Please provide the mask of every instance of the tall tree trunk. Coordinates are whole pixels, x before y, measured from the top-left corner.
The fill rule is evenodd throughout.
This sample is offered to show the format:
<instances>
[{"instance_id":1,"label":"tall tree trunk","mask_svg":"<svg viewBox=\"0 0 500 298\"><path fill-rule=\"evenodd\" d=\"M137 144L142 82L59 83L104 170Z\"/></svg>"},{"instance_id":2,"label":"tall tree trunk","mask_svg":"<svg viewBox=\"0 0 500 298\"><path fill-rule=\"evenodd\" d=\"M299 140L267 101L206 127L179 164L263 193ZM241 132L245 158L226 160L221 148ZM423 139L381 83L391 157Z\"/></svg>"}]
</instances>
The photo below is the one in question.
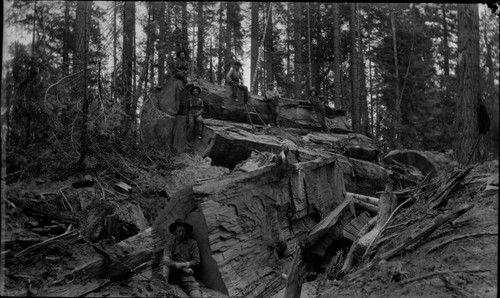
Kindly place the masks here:
<instances>
[{"instance_id":1,"label":"tall tree trunk","mask_svg":"<svg viewBox=\"0 0 500 298\"><path fill-rule=\"evenodd\" d=\"M310 13L310 3L306 3L307 9L307 20L308 24L307 27L308 35L307 33L308 39L307 38L308 52L308 75L307 73L308 81L308 85L306 89L308 93L312 85L312 71L311 66L312 68L311 53L311 32Z\"/></svg>"},{"instance_id":2,"label":"tall tree trunk","mask_svg":"<svg viewBox=\"0 0 500 298\"><path fill-rule=\"evenodd\" d=\"M218 46L218 64L217 68L218 78L218 84L220 85L222 84L222 80L224 77L226 73L223 73L223 35L224 31L223 26L223 16L226 3L224 2L219 2L220 7L219 14L219 25Z\"/></svg>"},{"instance_id":3,"label":"tall tree trunk","mask_svg":"<svg viewBox=\"0 0 500 298\"><path fill-rule=\"evenodd\" d=\"M205 58L204 57L205 25L203 10L204 10L204 4L201 0L200 2L197 2L197 11L198 23L197 46L197 74L202 78L204 78L204 62Z\"/></svg>"},{"instance_id":4,"label":"tall tree trunk","mask_svg":"<svg viewBox=\"0 0 500 298\"><path fill-rule=\"evenodd\" d=\"M341 69L340 44L341 40L340 19L339 3L336 2L332 4L333 6L333 30L334 64L333 68L334 70L334 98L335 108L339 109L342 107L341 100L341 93L342 95L341 88L342 88L341 81Z\"/></svg>"},{"instance_id":5,"label":"tall tree trunk","mask_svg":"<svg viewBox=\"0 0 500 298\"><path fill-rule=\"evenodd\" d=\"M126 115L123 128L123 133L125 136L129 132L133 114L131 109L133 86L132 84L133 68L134 40L133 41L135 22L135 2L129 1L124 2L123 25L122 67L123 71L123 81L122 85L124 89L124 111Z\"/></svg>"},{"instance_id":6,"label":"tall tree trunk","mask_svg":"<svg viewBox=\"0 0 500 298\"><path fill-rule=\"evenodd\" d=\"M321 32L323 25L321 22L321 3L314 3L312 9L314 13L310 18L312 17L312 25L311 29L314 28L314 31L311 32L311 48L312 46L312 41L315 40L316 42L314 48L312 49L311 66L312 80L312 84L317 90L321 90L321 83L323 79L322 70L322 65L323 61L319 59L320 56L323 57L325 56L320 53L320 47L323 43L321 37ZM326 96L325 92L322 94Z\"/></svg>"},{"instance_id":7,"label":"tall tree trunk","mask_svg":"<svg viewBox=\"0 0 500 298\"><path fill-rule=\"evenodd\" d=\"M209 61L209 80L212 84L214 82L213 79L213 67L212 50L213 52L212 43L212 38L210 38L210 42Z\"/></svg>"},{"instance_id":8,"label":"tall tree trunk","mask_svg":"<svg viewBox=\"0 0 500 298\"><path fill-rule=\"evenodd\" d=\"M492 47L487 35L487 31L486 25L483 30L484 42L486 46L486 55L485 59L486 65L488 68L488 81L489 85L488 88L493 88L495 87L494 80L495 77L494 72L492 54Z\"/></svg>"},{"instance_id":9,"label":"tall tree trunk","mask_svg":"<svg viewBox=\"0 0 500 298\"><path fill-rule=\"evenodd\" d=\"M232 2L227 2L226 5L226 14L225 47L225 53L224 70L224 74L226 74L229 70L231 66L232 59L231 58L231 47L232 27L230 23L231 21L233 11L233 7L234 3Z\"/></svg>"},{"instance_id":10,"label":"tall tree trunk","mask_svg":"<svg viewBox=\"0 0 500 298\"><path fill-rule=\"evenodd\" d=\"M357 57L356 34L356 18L355 3L350 3L350 26L351 48L351 58L350 62L351 76L351 104L352 126L352 130L355 132L360 132L360 105L359 90L358 71L357 73L358 66Z\"/></svg>"},{"instance_id":11,"label":"tall tree trunk","mask_svg":"<svg viewBox=\"0 0 500 298\"><path fill-rule=\"evenodd\" d=\"M357 12L356 16L357 20L357 28L359 51L359 57L358 61L359 71L360 96L361 112L361 132L365 134L370 134L370 126L368 116L367 90L366 87L365 63L364 58L364 46L362 38L361 29L360 12L359 7L359 3L356 3Z\"/></svg>"},{"instance_id":12,"label":"tall tree trunk","mask_svg":"<svg viewBox=\"0 0 500 298\"><path fill-rule=\"evenodd\" d=\"M401 146L401 105L400 92L399 88L400 86L400 82L398 64L398 59L397 44L395 23L394 8L394 4L391 4L390 16L391 22L392 33L393 41L394 65L395 69L394 77L395 77L395 128L396 131L395 136L395 147L399 149Z\"/></svg>"},{"instance_id":13,"label":"tall tree trunk","mask_svg":"<svg viewBox=\"0 0 500 298\"><path fill-rule=\"evenodd\" d=\"M87 68L88 54L88 46L89 40L88 35L90 23L90 14L92 2L90 1L77 1L76 20L76 25L75 32L77 44L76 45L75 65L79 71L83 70L83 79L79 85L79 96L83 96L81 120L80 155L78 166L83 168L88 149L88 139L87 124L89 101L87 88L88 74Z\"/></svg>"},{"instance_id":14,"label":"tall tree trunk","mask_svg":"<svg viewBox=\"0 0 500 298\"><path fill-rule=\"evenodd\" d=\"M449 77L449 73L450 65L449 67L450 54L448 41L448 37L449 33L448 32L448 28L446 16L446 4L442 2L441 6L442 16L443 36L443 45L444 69L445 77L447 78Z\"/></svg>"},{"instance_id":15,"label":"tall tree trunk","mask_svg":"<svg viewBox=\"0 0 500 298\"><path fill-rule=\"evenodd\" d=\"M455 152L457 160L463 164L467 163L469 156L474 148L476 141L479 137L477 111L479 100L480 91L479 89L480 81L479 23L478 4L458 4L458 69L457 73L458 85L458 96L456 125ZM471 163L475 163L479 162L479 154L480 150L476 149L471 156Z\"/></svg>"},{"instance_id":16,"label":"tall tree trunk","mask_svg":"<svg viewBox=\"0 0 500 298\"><path fill-rule=\"evenodd\" d=\"M63 50L62 57L63 61L62 70L65 76L69 75L69 59L70 37L70 19L69 2L70 1L66 0L64 4L65 4L64 17L64 22L65 26L64 29L63 46Z\"/></svg>"},{"instance_id":17,"label":"tall tree trunk","mask_svg":"<svg viewBox=\"0 0 500 298\"><path fill-rule=\"evenodd\" d=\"M113 102L116 102L117 86L117 79L116 81L117 75L117 38L118 40L117 33L117 26L116 22L117 14L117 8L118 2L113 2L113 90L112 94Z\"/></svg>"},{"instance_id":18,"label":"tall tree trunk","mask_svg":"<svg viewBox=\"0 0 500 298\"><path fill-rule=\"evenodd\" d=\"M158 8L158 17L157 21L159 26L159 36L157 45L158 47L157 53L158 51L158 85L163 86L166 81L165 72L166 74L165 68L165 64L167 52L167 44L168 32L167 32L169 24L167 26L167 21L165 12L166 6L166 2L158 2L157 6Z\"/></svg>"},{"instance_id":19,"label":"tall tree trunk","mask_svg":"<svg viewBox=\"0 0 500 298\"><path fill-rule=\"evenodd\" d=\"M268 22L265 35L266 35L264 43L266 64L266 79L267 77L266 83L273 83L274 79L273 74L273 41L272 30L273 26L272 19L272 2L268 2L268 12L269 10L268 16L266 22Z\"/></svg>"},{"instance_id":20,"label":"tall tree trunk","mask_svg":"<svg viewBox=\"0 0 500 298\"><path fill-rule=\"evenodd\" d=\"M250 87L253 94L257 94L258 89L257 86L257 82L254 78L256 74L257 70L257 63L259 47L259 2L251 2L251 30L250 34L251 42L251 78L253 83Z\"/></svg>"},{"instance_id":21,"label":"tall tree trunk","mask_svg":"<svg viewBox=\"0 0 500 298\"><path fill-rule=\"evenodd\" d=\"M181 17L182 15L181 24L181 30L182 42L183 40L182 47L186 50L190 49L189 48L188 31L188 22L187 3L189 2L183 1L180 2L181 6ZM192 53L190 53L189 56L192 57Z\"/></svg>"},{"instance_id":22,"label":"tall tree trunk","mask_svg":"<svg viewBox=\"0 0 500 298\"><path fill-rule=\"evenodd\" d=\"M294 36L295 40L294 51L295 85L294 91L295 99L301 99L302 87L303 72L302 65L302 9L302 3L298 2L293 3L294 11L293 9L294 19Z\"/></svg>"},{"instance_id":23,"label":"tall tree trunk","mask_svg":"<svg viewBox=\"0 0 500 298\"><path fill-rule=\"evenodd\" d=\"M372 70L372 61L369 57L369 84L370 104L370 132L373 137L374 135L374 108L373 93L373 89ZM368 36L369 52L371 49L371 40L368 34Z\"/></svg>"}]
</instances>

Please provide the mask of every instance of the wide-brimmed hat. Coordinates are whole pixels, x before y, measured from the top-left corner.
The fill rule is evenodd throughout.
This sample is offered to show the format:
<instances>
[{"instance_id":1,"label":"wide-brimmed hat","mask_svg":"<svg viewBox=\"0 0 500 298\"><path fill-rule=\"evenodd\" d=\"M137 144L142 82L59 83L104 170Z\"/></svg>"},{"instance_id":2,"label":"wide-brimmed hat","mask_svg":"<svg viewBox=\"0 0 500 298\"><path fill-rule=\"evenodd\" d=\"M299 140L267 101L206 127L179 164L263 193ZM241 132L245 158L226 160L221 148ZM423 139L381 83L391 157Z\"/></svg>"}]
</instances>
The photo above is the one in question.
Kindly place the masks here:
<instances>
[{"instance_id":1,"label":"wide-brimmed hat","mask_svg":"<svg viewBox=\"0 0 500 298\"><path fill-rule=\"evenodd\" d=\"M192 232L193 228L194 227L182 219L176 219L174 223L170 224L169 229L169 231L173 234L175 234L175 229L179 226L184 226L186 229L188 234Z\"/></svg>"},{"instance_id":2,"label":"wide-brimmed hat","mask_svg":"<svg viewBox=\"0 0 500 298\"><path fill-rule=\"evenodd\" d=\"M180 58L180 53L184 52L184 53L187 58L188 55L186 51L184 50L181 50L177 51L176 57L179 58Z\"/></svg>"},{"instance_id":3,"label":"wide-brimmed hat","mask_svg":"<svg viewBox=\"0 0 500 298\"><path fill-rule=\"evenodd\" d=\"M318 90L317 92L316 87L315 89L314 87L310 89L309 94L310 95L313 93L311 92L316 92L316 96L318 94Z\"/></svg>"},{"instance_id":4,"label":"wide-brimmed hat","mask_svg":"<svg viewBox=\"0 0 500 298\"><path fill-rule=\"evenodd\" d=\"M269 83L266 85L271 86L275 87L274 86L274 83Z\"/></svg>"},{"instance_id":5,"label":"wide-brimmed hat","mask_svg":"<svg viewBox=\"0 0 500 298\"><path fill-rule=\"evenodd\" d=\"M197 89L199 94L201 94L201 88L197 86L194 86L190 88L190 94L193 95L193 91L196 89Z\"/></svg>"},{"instance_id":6,"label":"wide-brimmed hat","mask_svg":"<svg viewBox=\"0 0 500 298\"><path fill-rule=\"evenodd\" d=\"M238 66L242 67L240 66L242 66L241 62L237 61L236 60L233 64L233 65Z\"/></svg>"}]
</instances>

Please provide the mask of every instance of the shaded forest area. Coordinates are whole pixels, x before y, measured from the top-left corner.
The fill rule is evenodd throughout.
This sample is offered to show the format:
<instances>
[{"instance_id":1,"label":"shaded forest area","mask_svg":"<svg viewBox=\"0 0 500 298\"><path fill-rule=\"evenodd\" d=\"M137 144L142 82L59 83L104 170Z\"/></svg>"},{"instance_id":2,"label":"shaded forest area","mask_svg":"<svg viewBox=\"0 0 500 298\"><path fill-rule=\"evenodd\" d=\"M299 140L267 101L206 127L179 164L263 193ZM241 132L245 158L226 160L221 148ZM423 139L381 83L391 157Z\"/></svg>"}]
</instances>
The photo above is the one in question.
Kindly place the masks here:
<instances>
[{"instance_id":1,"label":"shaded forest area","mask_svg":"<svg viewBox=\"0 0 500 298\"><path fill-rule=\"evenodd\" d=\"M4 62L2 117L8 160L11 167L23 162L34 167L29 172L33 174L38 166L31 156L58 160L64 165L83 161L88 153L91 157L108 143L115 140L135 145L140 107L149 91L163 85L172 73L168 66L174 50L187 49L191 62L193 76L220 84L233 60L250 61L243 68L250 66L252 93L262 92L268 82L275 82L286 98L303 99L311 86L322 92L333 106L347 110L354 130L374 138L383 153L395 148L444 151L453 149L459 160L471 150L471 145L465 146L456 140L462 138L456 127L473 127L460 121L473 121L460 112L466 101L484 100L493 123L491 131L481 141L473 161L491 159L498 156L498 95L499 69L498 18L486 7L473 21L472 27L459 27L460 10L465 6L452 4L382 4L288 3L188 2L132 2L12 1L7 11L6 27L15 27L28 33L29 41L25 43L16 40L15 36L8 36L10 60ZM473 77L460 77L460 34L464 39L473 38L475 55ZM478 90L473 99L464 97L464 90ZM466 134L474 143L479 134L470 132Z\"/></svg>"}]
</instances>

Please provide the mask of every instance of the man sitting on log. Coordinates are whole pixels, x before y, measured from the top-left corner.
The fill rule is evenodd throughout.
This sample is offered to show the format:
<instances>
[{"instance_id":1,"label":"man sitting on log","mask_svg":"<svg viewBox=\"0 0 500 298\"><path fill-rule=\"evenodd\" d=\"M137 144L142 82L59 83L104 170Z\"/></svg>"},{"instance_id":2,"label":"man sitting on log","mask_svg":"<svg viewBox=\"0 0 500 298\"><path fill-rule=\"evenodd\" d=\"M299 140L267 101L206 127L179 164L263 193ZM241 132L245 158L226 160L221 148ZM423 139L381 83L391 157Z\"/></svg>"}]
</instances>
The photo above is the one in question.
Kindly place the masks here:
<instances>
[{"instance_id":1,"label":"man sitting on log","mask_svg":"<svg viewBox=\"0 0 500 298\"><path fill-rule=\"evenodd\" d=\"M279 127L279 108L278 103L281 98L280 94L279 93L275 88L274 90L274 84L272 83L268 83L268 89L265 93L268 107L272 116L271 123L273 123L277 126Z\"/></svg>"},{"instance_id":2,"label":"man sitting on log","mask_svg":"<svg viewBox=\"0 0 500 298\"><path fill-rule=\"evenodd\" d=\"M191 297L201 297L201 293L199 285L194 276L193 266L194 267L200 264L200 256L197 241L187 236L193 231L193 226L181 219L178 219L169 226L169 230L175 237L173 241L165 246L163 259L161 263L164 277L168 283L169 279L170 270L172 270L172 274L171 279L173 283L177 284Z\"/></svg>"},{"instance_id":3,"label":"man sitting on log","mask_svg":"<svg viewBox=\"0 0 500 298\"><path fill-rule=\"evenodd\" d=\"M187 55L186 51L180 49L177 53L177 59L174 63L173 72L175 78L183 81L185 85L188 85L189 80L188 76L189 72L189 62L187 59Z\"/></svg>"},{"instance_id":4,"label":"man sitting on log","mask_svg":"<svg viewBox=\"0 0 500 298\"><path fill-rule=\"evenodd\" d=\"M242 65L239 61L235 61L233 65L229 71L226 76L226 82L231 86L232 92L232 98L236 101L238 101L238 97L237 95L238 89L244 90L243 91L244 101L243 99L244 104L247 104L248 100L248 87L244 86L242 83L243 78L240 69Z\"/></svg>"},{"instance_id":5,"label":"man sitting on log","mask_svg":"<svg viewBox=\"0 0 500 298\"><path fill-rule=\"evenodd\" d=\"M310 95L308 99L309 103L313 106L313 108L322 127L324 132L328 133L329 131L325 121L326 117L326 109L323 97L319 95L315 88L314 87L310 89L309 95Z\"/></svg>"},{"instance_id":6,"label":"man sitting on log","mask_svg":"<svg viewBox=\"0 0 500 298\"><path fill-rule=\"evenodd\" d=\"M190 90L191 96L188 100L186 107L186 114L188 117L188 123L189 127L192 131L193 135L195 132L198 136L198 140L202 138L202 130L203 122L202 116L204 104L203 100L199 96L202 90L197 86L193 86Z\"/></svg>"}]
</instances>

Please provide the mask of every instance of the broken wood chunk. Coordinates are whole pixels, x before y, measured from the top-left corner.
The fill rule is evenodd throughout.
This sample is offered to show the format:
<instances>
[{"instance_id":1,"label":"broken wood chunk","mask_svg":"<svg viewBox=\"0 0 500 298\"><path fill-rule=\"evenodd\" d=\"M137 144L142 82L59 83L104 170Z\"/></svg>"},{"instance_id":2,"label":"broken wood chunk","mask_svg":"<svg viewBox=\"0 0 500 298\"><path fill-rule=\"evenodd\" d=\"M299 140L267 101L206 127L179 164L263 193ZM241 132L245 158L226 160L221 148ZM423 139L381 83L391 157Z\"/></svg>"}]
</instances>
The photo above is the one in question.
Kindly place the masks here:
<instances>
[{"instance_id":1,"label":"broken wood chunk","mask_svg":"<svg viewBox=\"0 0 500 298\"><path fill-rule=\"evenodd\" d=\"M115 184L114 189L118 192L124 194L130 194L132 191L132 187L129 185L123 182L118 182L120 183Z\"/></svg>"}]
</instances>

